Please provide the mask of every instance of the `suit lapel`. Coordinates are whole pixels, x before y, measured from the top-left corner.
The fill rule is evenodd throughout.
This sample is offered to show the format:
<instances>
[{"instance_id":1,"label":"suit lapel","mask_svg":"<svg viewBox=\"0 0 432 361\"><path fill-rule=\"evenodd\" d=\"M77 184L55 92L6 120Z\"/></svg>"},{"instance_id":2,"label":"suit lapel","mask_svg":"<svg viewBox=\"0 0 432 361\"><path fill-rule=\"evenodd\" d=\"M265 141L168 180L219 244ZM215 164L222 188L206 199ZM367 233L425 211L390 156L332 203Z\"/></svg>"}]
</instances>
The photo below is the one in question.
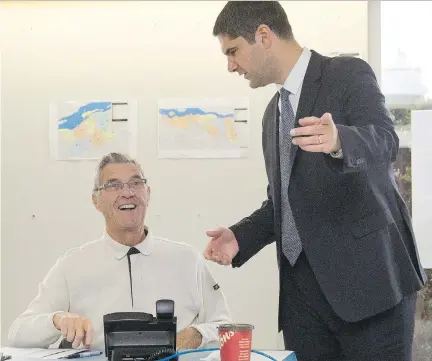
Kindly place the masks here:
<instances>
[{"instance_id":1,"label":"suit lapel","mask_svg":"<svg viewBox=\"0 0 432 361\"><path fill-rule=\"evenodd\" d=\"M301 93L297 109L295 124L295 128L299 126L299 120L305 117L311 116L311 112L315 103L319 90L321 84L320 80L321 76L321 69L322 61L323 57L319 54L312 50L311 49L312 54L309 63L303 82ZM292 157L292 161L294 161L298 147L299 146L293 146Z\"/></svg>"},{"instance_id":2,"label":"suit lapel","mask_svg":"<svg viewBox=\"0 0 432 361\"><path fill-rule=\"evenodd\" d=\"M281 182L280 164L279 143L279 111L278 107L279 97L279 92L276 93L270 102L269 113L266 121L271 122L267 128L270 134L270 138L268 141L267 146L270 152L269 154L272 155L272 167L271 172L273 173L273 177L274 203L275 208L278 209L279 205Z\"/></svg>"},{"instance_id":3,"label":"suit lapel","mask_svg":"<svg viewBox=\"0 0 432 361\"><path fill-rule=\"evenodd\" d=\"M299 100L296 117L296 125L298 125L298 120L304 117L310 116L314 104L318 94L321 83L320 81L321 75L321 70L322 56L312 50L312 54L309 63L303 82L300 99Z\"/></svg>"}]
</instances>

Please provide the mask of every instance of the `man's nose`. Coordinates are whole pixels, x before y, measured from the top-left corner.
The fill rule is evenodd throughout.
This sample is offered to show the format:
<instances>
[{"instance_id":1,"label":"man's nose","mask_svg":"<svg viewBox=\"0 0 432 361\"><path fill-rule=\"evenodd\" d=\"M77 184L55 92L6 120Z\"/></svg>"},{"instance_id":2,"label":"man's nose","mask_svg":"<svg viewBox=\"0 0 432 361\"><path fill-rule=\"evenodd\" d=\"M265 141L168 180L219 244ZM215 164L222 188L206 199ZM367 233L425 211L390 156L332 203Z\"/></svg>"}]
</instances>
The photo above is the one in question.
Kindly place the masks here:
<instances>
[{"instance_id":1,"label":"man's nose","mask_svg":"<svg viewBox=\"0 0 432 361\"><path fill-rule=\"evenodd\" d=\"M228 58L228 70L229 72L233 72L238 68L236 63L235 62L232 58Z\"/></svg>"},{"instance_id":2,"label":"man's nose","mask_svg":"<svg viewBox=\"0 0 432 361\"><path fill-rule=\"evenodd\" d=\"M134 195L134 192L130 189L128 184L124 184L121 192L123 196L128 197L130 197Z\"/></svg>"}]
</instances>

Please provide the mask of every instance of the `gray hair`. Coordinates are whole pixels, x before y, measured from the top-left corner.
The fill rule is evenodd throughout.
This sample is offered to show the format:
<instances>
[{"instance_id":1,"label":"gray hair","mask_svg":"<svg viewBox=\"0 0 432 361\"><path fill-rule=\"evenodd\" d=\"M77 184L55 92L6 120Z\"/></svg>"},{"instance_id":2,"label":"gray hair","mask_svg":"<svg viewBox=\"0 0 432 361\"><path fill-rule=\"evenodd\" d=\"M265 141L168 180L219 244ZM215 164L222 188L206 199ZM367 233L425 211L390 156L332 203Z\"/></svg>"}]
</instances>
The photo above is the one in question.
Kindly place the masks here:
<instances>
[{"instance_id":1,"label":"gray hair","mask_svg":"<svg viewBox=\"0 0 432 361\"><path fill-rule=\"evenodd\" d=\"M102 157L97 167L94 179L94 192L101 186L100 182L101 178L101 174L103 170L107 165L112 164L116 164L131 163L135 165L139 170L142 177L144 178L144 173L140 164L129 156L125 154L113 152Z\"/></svg>"}]
</instances>

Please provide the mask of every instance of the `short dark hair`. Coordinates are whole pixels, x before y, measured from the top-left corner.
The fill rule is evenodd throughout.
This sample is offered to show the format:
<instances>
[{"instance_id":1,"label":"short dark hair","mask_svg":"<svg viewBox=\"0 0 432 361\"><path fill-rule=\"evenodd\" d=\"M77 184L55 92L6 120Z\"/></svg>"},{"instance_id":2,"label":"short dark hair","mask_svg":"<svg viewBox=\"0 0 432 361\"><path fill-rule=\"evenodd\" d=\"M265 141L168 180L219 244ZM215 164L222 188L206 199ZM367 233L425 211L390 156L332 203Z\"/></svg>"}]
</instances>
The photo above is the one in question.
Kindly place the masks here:
<instances>
[{"instance_id":1,"label":"short dark hair","mask_svg":"<svg viewBox=\"0 0 432 361\"><path fill-rule=\"evenodd\" d=\"M229 1L224 7L217 18L213 30L213 36L223 35L235 38L242 36L250 43L254 43L256 30L262 24L267 25L278 37L289 40L293 37L292 29L285 12L283 8L278 1Z\"/></svg>"}]
</instances>

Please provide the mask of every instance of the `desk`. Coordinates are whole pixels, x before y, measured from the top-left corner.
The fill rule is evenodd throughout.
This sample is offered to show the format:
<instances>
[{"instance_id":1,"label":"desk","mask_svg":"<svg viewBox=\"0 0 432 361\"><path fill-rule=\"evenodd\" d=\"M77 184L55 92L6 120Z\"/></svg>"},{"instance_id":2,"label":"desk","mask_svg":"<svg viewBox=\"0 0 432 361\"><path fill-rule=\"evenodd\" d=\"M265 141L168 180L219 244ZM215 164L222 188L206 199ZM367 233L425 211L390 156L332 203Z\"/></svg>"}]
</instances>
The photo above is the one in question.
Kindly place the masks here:
<instances>
[{"instance_id":1,"label":"desk","mask_svg":"<svg viewBox=\"0 0 432 361\"><path fill-rule=\"evenodd\" d=\"M207 356L211 353L207 351L205 352L199 352L182 355L179 357L179 361L199 361ZM60 359L63 361L108 361L104 354L100 354L102 355L83 358L72 359L66 360L68 359ZM40 358L32 358L20 357L14 356L11 361L40 361L45 360ZM258 360L266 361L270 359L260 355L252 355ZM293 353L283 360L286 361L295 361L296 359ZM55 361L53 360L48 360L44 359L47 361ZM264 349L263 352L267 352Z\"/></svg>"}]
</instances>

